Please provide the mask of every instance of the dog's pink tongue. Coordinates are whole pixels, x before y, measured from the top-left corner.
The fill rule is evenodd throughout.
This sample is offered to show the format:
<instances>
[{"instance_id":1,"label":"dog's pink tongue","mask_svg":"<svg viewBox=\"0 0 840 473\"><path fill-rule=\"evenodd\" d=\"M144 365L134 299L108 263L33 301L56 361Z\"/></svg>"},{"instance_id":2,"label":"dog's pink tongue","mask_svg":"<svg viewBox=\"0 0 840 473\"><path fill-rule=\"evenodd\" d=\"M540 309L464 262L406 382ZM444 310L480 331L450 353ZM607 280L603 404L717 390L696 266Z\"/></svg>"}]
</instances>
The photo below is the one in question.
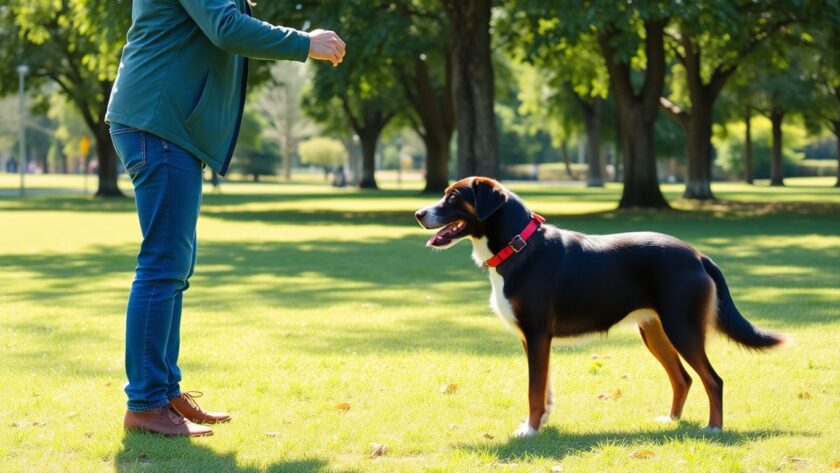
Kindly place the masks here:
<instances>
[{"instance_id":1,"label":"dog's pink tongue","mask_svg":"<svg viewBox=\"0 0 840 473\"><path fill-rule=\"evenodd\" d=\"M445 243L445 239L441 237L440 233L435 235L427 241L426 246L429 247L434 247L443 242Z\"/></svg>"}]
</instances>

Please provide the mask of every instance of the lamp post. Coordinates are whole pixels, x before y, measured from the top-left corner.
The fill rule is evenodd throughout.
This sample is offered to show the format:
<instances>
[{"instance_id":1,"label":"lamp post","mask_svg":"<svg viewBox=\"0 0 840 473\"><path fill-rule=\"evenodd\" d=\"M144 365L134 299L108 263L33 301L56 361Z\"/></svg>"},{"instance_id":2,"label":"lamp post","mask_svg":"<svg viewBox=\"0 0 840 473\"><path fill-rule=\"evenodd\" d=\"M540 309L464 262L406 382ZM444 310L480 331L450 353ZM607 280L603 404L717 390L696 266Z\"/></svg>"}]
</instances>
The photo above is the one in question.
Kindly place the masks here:
<instances>
[{"instance_id":1,"label":"lamp post","mask_svg":"<svg viewBox=\"0 0 840 473\"><path fill-rule=\"evenodd\" d=\"M25 96L25 77L29 71L29 67L24 64L18 66L16 70L19 76L19 126L20 124L19 148L20 196L25 195L24 181L26 162L25 126L26 119Z\"/></svg>"},{"instance_id":2,"label":"lamp post","mask_svg":"<svg viewBox=\"0 0 840 473\"><path fill-rule=\"evenodd\" d=\"M352 181L352 185L357 185L360 183L361 167L360 163L361 159L359 153L359 148L360 138L358 134L353 134L352 139L353 144L351 157Z\"/></svg>"}]
</instances>

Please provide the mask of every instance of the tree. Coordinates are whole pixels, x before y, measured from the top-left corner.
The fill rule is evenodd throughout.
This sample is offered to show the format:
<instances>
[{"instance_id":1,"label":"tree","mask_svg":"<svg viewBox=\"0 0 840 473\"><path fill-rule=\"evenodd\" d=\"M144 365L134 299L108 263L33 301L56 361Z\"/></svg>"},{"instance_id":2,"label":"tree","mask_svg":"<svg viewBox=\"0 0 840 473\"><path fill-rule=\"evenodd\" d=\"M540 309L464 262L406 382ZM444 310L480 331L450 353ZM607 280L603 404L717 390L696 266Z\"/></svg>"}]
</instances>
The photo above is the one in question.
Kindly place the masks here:
<instances>
[{"instance_id":1,"label":"tree","mask_svg":"<svg viewBox=\"0 0 840 473\"><path fill-rule=\"evenodd\" d=\"M278 145L282 156L283 177L288 181L291 177L291 172L293 157L297 151L297 145L302 138L314 131L311 121L304 117L301 111L302 92L308 77L306 67L302 64L290 61L284 61L273 64L270 70L271 79L259 91L254 102L265 120L264 135Z\"/></svg>"},{"instance_id":2,"label":"tree","mask_svg":"<svg viewBox=\"0 0 840 473\"><path fill-rule=\"evenodd\" d=\"M306 100L306 110L332 135L356 134L362 146L363 175L360 184L365 187L376 187L373 171L375 150L383 129L399 114L423 139L427 149L425 191L438 192L448 185L449 144L455 126L452 99L451 72L448 67L449 46L447 17L440 11L438 0L400 0L389 2L372 2L361 0L322 0L300 4L293 0L286 0L270 7L277 10L278 21L286 23L309 24L335 29L349 44L345 62L335 70L324 67L317 69L312 93ZM335 120L335 106L343 111L341 124Z\"/></svg>"},{"instance_id":3,"label":"tree","mask_svg":"<svg viewBox=\"0 0 840 473\"><path fill-rule=\"evenodd\" d=\"M662 97L661 105L668 115L683 127L686 137L687 177L686 187L683 197L689 199L706 200L715 198L711 191L712 147L711 142L714 105L725 84L739 66L757 47L782 28L796 21L797 6L792 2L769 0L754 1L706 0L684 4L675 26L667 29L666 36L669 49L679 63L679 77L684 81L688 103L679 104L677 99Z\"/></svg>"},{"instance_id":4,"label":"tree","mask_svg":"<svg viewBox=\"0 0 840 473\"><path fill-rule=\"evenodd\" d=\"M581 118L586 136L588 169L587 176L587 185L591 187L603 187L605 164L602 159L601 139L604 107L609 91L609 79L603 58L599 53L596 38L592 33L582 33L570 40L561 26L562 19L557 17L555 5L537 0L532 0L524 3L510 4L510 9L500 22L501 35L506 39L505 43L516 57L539 68L545 77L542 83L549 91L555 105L570 105L576 107ZM578 128L577 123L566 119L565 128ZM567 113L566 108L561 106L559 113Z\"/></svg>"},{"instance_id":5,"label":"tree","mask_svg":"<svg viewBox=\"0 0 840 473\"><path fill-rule=\"evenodd\" d=\"M116 154L110 139L109 128L103 121L125 34L130 24L130 2L107 2L103 0L9 0L3 8L0 23L0 56L6 65L27 63L31 71L30 90L35 91L37 102L46 100L41 85L48 81L56 83L67 98L79 111L86 125L94 137L98 162L99 185L96 195L102 197L122 195L117 185L117 163ZM11 93L17 86L14 67L4 67L0 73L0 93Z\"/></svg>"},{"instance_id":6,"label":"tree","mask_svg":"<svg viewBox=\"0 0 840 473\"><path fill-rule=\"evenodd\" d=\"M348 156L342 143L338 140L327 138L315 137L301 143L299 149L301 160L304 164L323 167L326 174L329 170L334 169L343 164Z\"/></svg>"},{"instance_id":7,"label":"tree","mask_svg":"<svg viewBox=\"0 0 840 473\"><path fill-rule=\"evenodd\" d=\"M814 46L819 52L819 58L817 62L815 78L818 96L813 116L819 121L826 124L835 136L838 165L836 187L840 187L840 50L837 46L840 42L840 24L832 23L817 33Z\"/></svg>"},{"instance_id":8,"label":"tree","mask_svg":"<svg viewBox=\"0 0 840 473\"><path fill-rule=\"evenodd\" d=\"M453 75L451 41L447 34L449 26L447 17L434 7L438 4L427 0L420 2L410 0L392 4L404 23L398 26L388 35L390 50L394 58L392 68L402 87L405 98L414 112L405 114L415 132L422 138L426 149L426 182L423 192L439 194L448 186L448 168L450 157L450 145L456 124L453 94Z\"/></svg>"},{"instance_id":9,"label":"tree","mask_svg":"<svg viewBox=\"0 0 840 473\"><path fill-rule=\"evenodd\" d=\"M452 79L457 123L457 168L459 177L478 175L497 177L499 170L494 102L494 80L491 56L491 35L490 30L491 0L440 0L449 18L450 30Z\"/></svg>"},{"instance_id":10,"label":"tree","mask_svg":"<svg viewBox=\"0 0 840 473\"><path fill-rule=\"evenodd\" d=\"M390 4L381 5L359 0L327 0L298 5L298 1L286 0L278 3L280 9L286 9L280 22L287 24L313 24L337 31L349 45L342 65L334 68L324 64L315 65L315 74L310 91L304 101L305 111L317 121L325 126L325 131L337 135L356 133L362 148L362 174L358 187L374 189L378 187L375 178L375 152L381 133L388 124L405 106L403 94L391 70L394 59L390 56L388 38L394 25L401 22L399 16L392 14Z\"/></svg>"},{"instance_id":11,"label":"tree","mask_svg":"<svg viewBox=\"0 0 840 473\"><path fill-rule=\"evenodd\" d=\"M543 15L532 29L537 35L546 36L556 41L566 40L572 48L592 40L597 45L609 79L609 84L617 109L624 166L624 187L619 207L635 207L668 208L667 203L659 188L656 168L655 125L658 116L659 98L664 88L666 69L664 42L665 28L670 19L674 5L652 0L620 3L603 0L595 0L583 3L564 0L551 5L555 10L565 12L560 22ZM537 0L531 0L528 8L541 8Z\"/></svg>"},{"instance_id":12,"label":"tree","mask_svg":"<svg viewBox=\"0 0 840 473\"><path fill-rule=\"evenodd\" d=\"M242 117L241 130L234 151L235 158L232 162L234 168L246 175L251 175L254 182L259 181L259 176L275 175L277 162L280 154L279 147L272 141L265 141L263 134L265 127L265 119L257 108L252 102L247 102Z\"/></svg>"},{"instance_id":13,"label":"tree","mask_svg":"<svg viewBox=\"0 0 840 473\"><path fill-rule=\"evenodd\" d=\"M782 127L785 116L795 113L808 113L817 107L815 91L817 86L813 76L815 57L802 47L793 47L783 50L776 50L772 56L772 63L759 73L754 82L757 92L757 105L753 108L769 118L772 125L772 152L770 180L772 186L783 186L783 132Z\"/></svg>"},{"instance_id":14,"label":"tree","mask_svg":"<svg viewBox=\"0 0 840 473\"><path fill-rule=\"evenodd\" d=\"M597 30L597 37L610 79L610 86L617 105L624 158L624 187L619 208L639 207L660 208L669 207L659 188L655 157L655 125L658 114L659 99L663 91L666 71L664 41L664 31L669 19L668 11L663 9L658 2L640 2L615 6L614 2L591 2L587 8L579 8L582 18L593 18L593 22L578 18L576 33L585 27ZM644 68L636 73L642 75L641 86L637 88L634 82L634 59L641 57L644 61ZM575 10L569 5L569 11Z\"/></svg>"}]
</instances>

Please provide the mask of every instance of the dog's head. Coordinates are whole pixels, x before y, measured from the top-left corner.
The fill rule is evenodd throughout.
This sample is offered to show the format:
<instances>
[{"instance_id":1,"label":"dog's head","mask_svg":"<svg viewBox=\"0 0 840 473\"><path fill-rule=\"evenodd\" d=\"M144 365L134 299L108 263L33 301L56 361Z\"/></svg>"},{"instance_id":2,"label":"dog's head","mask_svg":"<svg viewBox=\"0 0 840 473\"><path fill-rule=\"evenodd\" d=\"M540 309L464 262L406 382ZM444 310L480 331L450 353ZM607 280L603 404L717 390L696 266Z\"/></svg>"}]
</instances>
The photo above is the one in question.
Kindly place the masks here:
<instances>
[{"instance_id":1,"label":"dog's head","mask_svg":"<svg viewBox=\"0 0 840 473\"><path fill-rule=\"evenodd\" d=\"M486 221L509 201L510 194L503 186L493 179L482 177L471 177L460 180L445 190L443 198L439 202L419 210L414 215L422 227L429 229L440 229L427 243L428 247L442 248L449 248L468 236L481 239L486 233Z\"/></svg>"}]
</instances>

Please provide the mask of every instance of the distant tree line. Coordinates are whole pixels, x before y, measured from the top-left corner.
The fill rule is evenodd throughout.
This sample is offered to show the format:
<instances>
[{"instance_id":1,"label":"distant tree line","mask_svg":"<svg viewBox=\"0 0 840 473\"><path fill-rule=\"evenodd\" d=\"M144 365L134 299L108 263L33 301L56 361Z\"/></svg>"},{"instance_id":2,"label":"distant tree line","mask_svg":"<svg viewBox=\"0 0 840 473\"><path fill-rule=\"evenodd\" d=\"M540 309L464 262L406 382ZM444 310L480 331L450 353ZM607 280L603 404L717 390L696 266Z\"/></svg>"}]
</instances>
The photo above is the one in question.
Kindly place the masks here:
<instances>
[{"instance_id":1,"label":"distant tree line","mask_svg":"<svg viewBox=\"0 0 840 473\"><path fill-rule=\"evenodd\" d=\"M255 14L268 21L300 28L322 27L336 30L348 44L346 60L337 68L318 63L302 97L306 115L320 124L324 134L341 138L356 135L362 150L359 187L375 188L376 149L387 127L410 127L421 137L426 149L426 192L439 192L455 177L477 174L499 177L504 150L529 155L537 163L547 148L559 149L568 164L568 142L573 135L585 136L588 185L601 186L605 179L604 143L613 142L612 161L624 184L620 207L667 207L657 176L657 152L681 142L686 160L685 199L714 199L711 189L714 150L712 140L715 123L744 122L745 126L744 174L752 181L751 117L762 113L772 122L771 183L783 185L782 126L786 117L798 116L812 132L829 129L840 139L840 0L725 0L616 2L604 0L497 0L279 0L259 3ZM35 111L48 108L47 83L54 84L80 114L94 138L99 164L99 196L118 195L116 157L102 119L130 18L131 1L80 0L8 0L0 8L0 55L6 64L29 64ZM284 155L284 175L288 176L295 139L287 122L296 117L275 115L262 103L262 119L275 128L273 144L240 143L249 159L260 160L260 152ZM14 93L18 84L13 66L0 70L0 94ZM253 61L252 85L274 79L268 62ZM840 186L840 148L838 152L838 182Z\"/></svg>"}]
</instances>

